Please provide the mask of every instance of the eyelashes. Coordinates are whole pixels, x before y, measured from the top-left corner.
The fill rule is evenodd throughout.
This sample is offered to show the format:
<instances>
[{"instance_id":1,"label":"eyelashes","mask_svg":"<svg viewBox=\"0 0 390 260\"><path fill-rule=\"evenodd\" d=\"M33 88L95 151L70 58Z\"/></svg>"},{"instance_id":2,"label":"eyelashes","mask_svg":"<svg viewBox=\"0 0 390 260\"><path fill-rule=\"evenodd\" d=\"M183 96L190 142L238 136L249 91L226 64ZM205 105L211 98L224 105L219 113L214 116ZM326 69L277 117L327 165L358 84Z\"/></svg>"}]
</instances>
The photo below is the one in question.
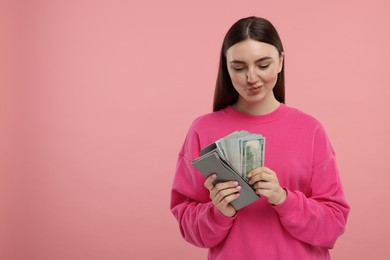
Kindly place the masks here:
<instances>
[{"instance_id":1,"label":"eyelashes","mask_svg":"<svg viewBox=\"0 0 390 260\"><path fill-rule=\"evenodd\" d=\"M267 69L270 65L271 64L268 64L259 66L258 67L263 70Z\"/></svg>"},{"instance_id":2,"label":"eyelashes","mask_svg":"<svg viewBox=\"0 0 390 260\"><path fill-rule=\"evenodd\" d=\"M258 65L257 67L261 70L267 70L265 69L269 68L270 64L267 64L263 65ZM232 69L238 72L242 71L246 69L246 67L233 67L235 66L231 67L234 68Z\"/></svg>"}]
</instances>

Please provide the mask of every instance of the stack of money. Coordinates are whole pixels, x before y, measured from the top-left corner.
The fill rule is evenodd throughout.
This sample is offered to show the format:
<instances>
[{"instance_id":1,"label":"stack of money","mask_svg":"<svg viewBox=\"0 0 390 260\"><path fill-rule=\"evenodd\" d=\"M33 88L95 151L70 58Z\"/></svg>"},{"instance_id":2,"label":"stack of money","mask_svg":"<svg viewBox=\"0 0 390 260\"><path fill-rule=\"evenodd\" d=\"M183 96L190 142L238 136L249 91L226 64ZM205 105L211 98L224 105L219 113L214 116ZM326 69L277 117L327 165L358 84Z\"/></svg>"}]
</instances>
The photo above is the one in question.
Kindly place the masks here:
<instances>
[{"instance_id":1,"label":"stack of money","mask_svg":"<svg viewBox=\"0 0 390 260\"><path fill-rule=\"evenodd\" d=\"M259 134L254 134L247 131L236 131L214 142L203 148L200 152L200 156L192 161L193 166L207 179L212 174L216 174L216 179L214 180L214 184L221 182L232 181L237 181L242 188L240 191L240 197L230 203L237 210L258 200L259 196L248 182L247 174L253 169L264 165L265 137Z\"/></svg>"},{"instance_id":2,"label":"stack of money","mask_svg":"<svg viewBox=\"0 0 390 260\"><path fill-rule=\"evenodd\" d=\"M264 166L265 141L265 137L259 134L256 134L243 130L234 132L215 142L217 152L223 160L227 162L244 180L248 180L247 176L250 171L257 167Z\"/></svg>"}]
</instances>

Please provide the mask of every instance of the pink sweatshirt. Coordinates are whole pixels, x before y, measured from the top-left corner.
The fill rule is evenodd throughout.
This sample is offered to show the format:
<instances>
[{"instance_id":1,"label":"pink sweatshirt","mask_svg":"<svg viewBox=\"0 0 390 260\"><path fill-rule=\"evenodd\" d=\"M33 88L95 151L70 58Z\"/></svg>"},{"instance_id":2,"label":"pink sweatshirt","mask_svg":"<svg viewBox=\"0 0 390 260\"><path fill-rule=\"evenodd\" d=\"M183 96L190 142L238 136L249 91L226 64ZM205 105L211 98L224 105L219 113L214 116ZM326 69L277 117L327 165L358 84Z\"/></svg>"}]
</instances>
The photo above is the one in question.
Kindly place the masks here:
<instances>
[{"instance_id":1,"label":"pink sweatshirt","mask_svg":"<svg viewBox=\"0 0 390 260\"><path fill-rule=\"evenodd\" d=\"M301 260L330 259L329 251L334 245L337 239L344 231L349 210L344 194L338 171L334 152L322 125L315 118L282 104L278 109L268 115L256 116L241 113L230 107L197 118L190 128L178 158L176 174L173 184L171 198L171 211L178 221L181 233L185 240L198 247L209 248L208 260L250 259L297 259ZM198 157L200 149L236 130L245 130L266 136L265 157L265 165L276 172L280 185L287 190L287 199L278 206L269 205L265 197L239 210L233 218L224 217L209 199L209 192L204 186L205 179L191 164L192 160Z\"/></svg>"}]
</instances>

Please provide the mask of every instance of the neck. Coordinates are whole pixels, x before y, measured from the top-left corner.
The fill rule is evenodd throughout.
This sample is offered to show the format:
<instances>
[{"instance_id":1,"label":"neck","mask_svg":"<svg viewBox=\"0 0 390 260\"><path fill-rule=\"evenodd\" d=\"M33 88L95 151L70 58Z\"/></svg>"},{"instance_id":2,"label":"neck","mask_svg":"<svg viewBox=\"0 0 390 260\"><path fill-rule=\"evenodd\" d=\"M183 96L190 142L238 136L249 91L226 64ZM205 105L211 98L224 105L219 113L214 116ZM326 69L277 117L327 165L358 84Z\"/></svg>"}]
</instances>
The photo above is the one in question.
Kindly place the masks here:
<instances>
[{"instance_id":1,"label":"neck","mask_svg":"<svg viewBox=\"0 0 390 260\"><path fill-rule=\"evenodd\" d=\"M234 104L232 106L234 109L240 112L252 115L265 115L270 113L274 111L280 106L280 102L275 99L273 99L268 102L260 104L258 103L251 104L249 103L240 102L240 100L239 100Z\"/></svg>"}]
</instances>

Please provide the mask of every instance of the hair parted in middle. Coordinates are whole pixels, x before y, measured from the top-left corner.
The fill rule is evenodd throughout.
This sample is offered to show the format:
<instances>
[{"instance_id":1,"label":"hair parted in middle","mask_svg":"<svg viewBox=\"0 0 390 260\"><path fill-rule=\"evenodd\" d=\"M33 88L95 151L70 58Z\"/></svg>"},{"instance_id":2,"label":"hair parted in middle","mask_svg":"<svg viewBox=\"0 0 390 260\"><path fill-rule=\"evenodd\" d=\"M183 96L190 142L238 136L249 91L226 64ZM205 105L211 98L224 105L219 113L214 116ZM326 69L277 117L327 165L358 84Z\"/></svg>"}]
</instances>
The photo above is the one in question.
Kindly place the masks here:
<instances>
[{"instance_id":1,"label":"hair parted in middle","mask_svg":"<svg viewBox=\"0 0 390 260\"><path fill-rule=\"evenodd\" d=\"M227 68L226 51L235 44L245 40L250 39L270 44L274 46L278 51L279 55L283 55L284 52L281 40L277 31L273 25L268 20L259 17L251 16L252 17L243 18L234 23L228 31L224 38L220 54L219 66L214 95L213 111L217 111L226 107L234 104L238 99L239 94L235 89L233 85ZM273 90L276 100L284 104L285 102L284 64L284 58L283 60L282 69L278 75L277 81Z\"/></svg>"}]
</instances>

